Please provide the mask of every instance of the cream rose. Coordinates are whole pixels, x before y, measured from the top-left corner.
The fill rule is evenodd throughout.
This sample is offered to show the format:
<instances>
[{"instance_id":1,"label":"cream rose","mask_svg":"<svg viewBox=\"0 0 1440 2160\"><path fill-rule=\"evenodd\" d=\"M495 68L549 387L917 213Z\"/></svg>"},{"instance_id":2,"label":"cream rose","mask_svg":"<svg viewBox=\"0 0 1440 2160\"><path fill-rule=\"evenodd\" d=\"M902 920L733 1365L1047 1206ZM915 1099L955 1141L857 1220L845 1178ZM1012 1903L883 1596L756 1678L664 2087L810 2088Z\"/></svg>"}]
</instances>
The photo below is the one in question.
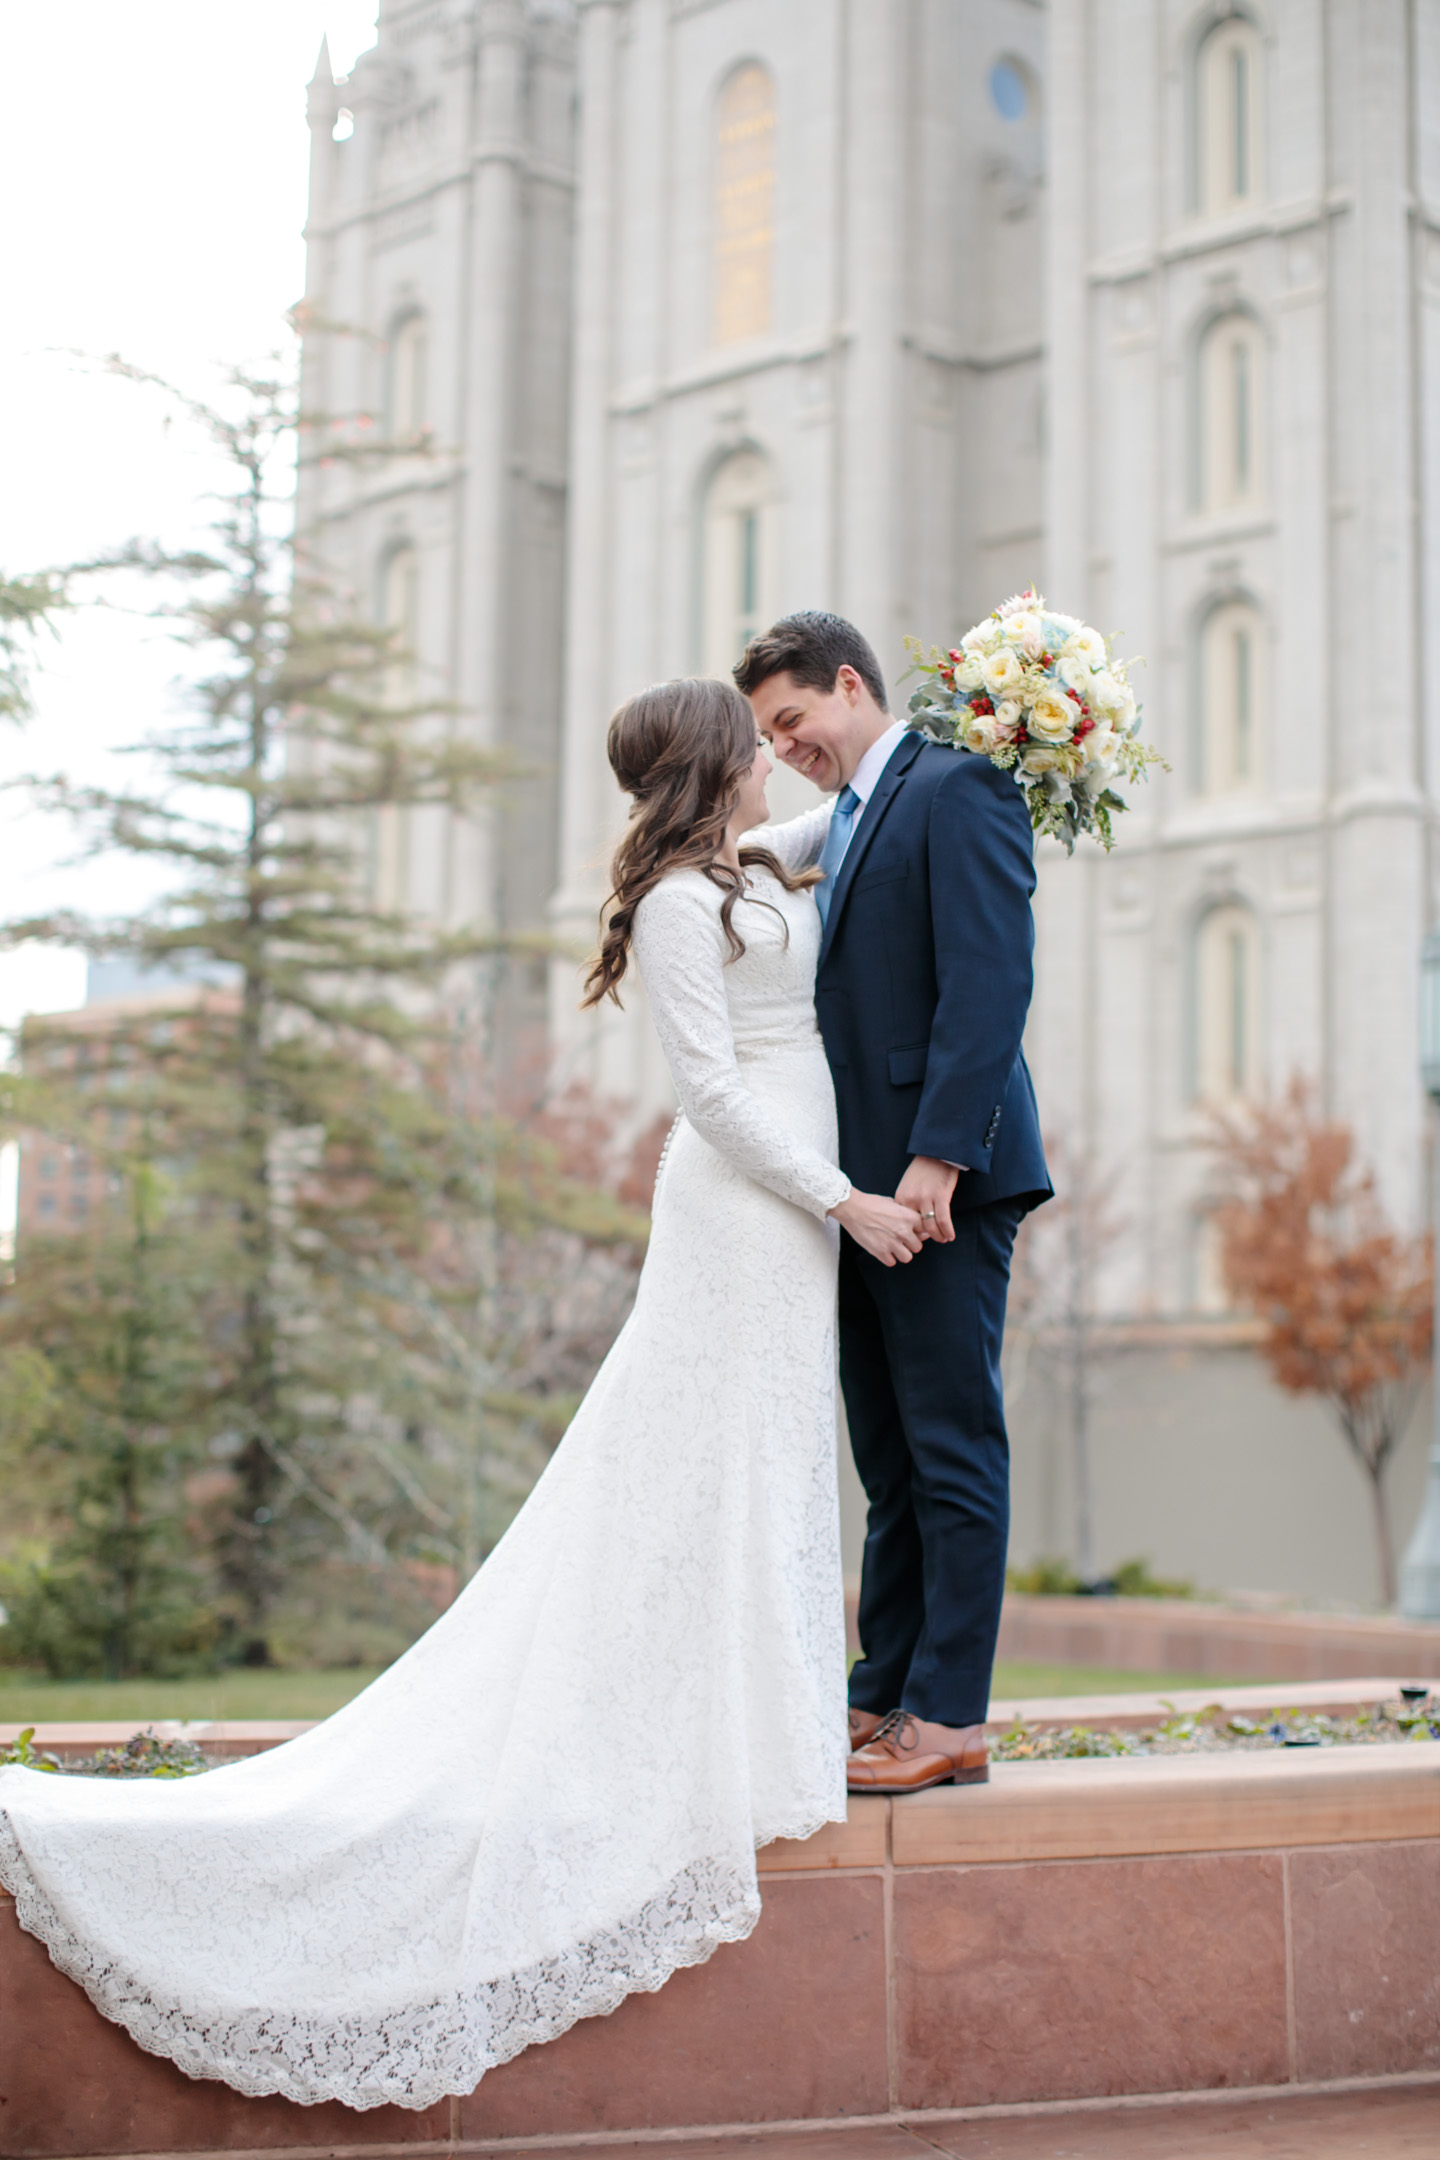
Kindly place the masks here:
<instances>
[{"instance_id":1,"label":"cream rose","mask_svg":"<svg viewBox=\"0 0 1440 2160\"><path fill-rule=\"evenodd\" d=\"M1037 776L1052 772L1064 772L1065 761L1060 748L1032 742L1021 753L1020 764L1023 771L1033 776Z\"/></svg>"},{"instance_id":2,"label":"cream rose","mask_svg":"<svg viewBox=\"0 0 1440 2160\"><path fill-rule=\"evenodd\" d=\"M971 650L955 666L954 677L956 690L964 692L972 692L980 688L984 678L982 663L977 655Z\"/></svg>"},{"instance_id":3,"label":"cream rose","mask_svg":"<svg viewBox=\"0 0 1440 2160\"><path fill-rule=\"evenodd\" d=\"M962 738L967 749L989 756L998 746L1001 738L994 717L986 715L978 715L971 718L964 729Z\"/></svg>"},{"instance_id":4,"label":"cream rose","mask_svg":"<svg viewBox=\"0 0 1440 2160\"><path fill-rule=\"evenodd\" d=\"M1015 652L1003 647L997 651L988 655L983 664L983 674L986 687L996 699L1002 699L1022 685L1024 672L1022 663Z\"/></svg>"},{"instance_id":5,"label":"cream rose","mask_svg":"<svg viewBox=\"0 0 1440 2160\"><path fill-rule=\"evenodd\" d=\"M1028 720L1029 733L1047 742L1067 742L1079 717L1078 709L1067 694L1047 687L1037 695L1032 704Z\"/></svg>"},{"instance_id":6,"label":"cream rose","mask_svg":"<svg viewBox=\"0 0 1440 2160\"><path fill-rule=\"evenodd\" d=\"M994 717L998 738L1003 741L1011 741L1024 723L1024 706L1018 698L1004 699L997 705Z\"/></svg>"}]
</instances>

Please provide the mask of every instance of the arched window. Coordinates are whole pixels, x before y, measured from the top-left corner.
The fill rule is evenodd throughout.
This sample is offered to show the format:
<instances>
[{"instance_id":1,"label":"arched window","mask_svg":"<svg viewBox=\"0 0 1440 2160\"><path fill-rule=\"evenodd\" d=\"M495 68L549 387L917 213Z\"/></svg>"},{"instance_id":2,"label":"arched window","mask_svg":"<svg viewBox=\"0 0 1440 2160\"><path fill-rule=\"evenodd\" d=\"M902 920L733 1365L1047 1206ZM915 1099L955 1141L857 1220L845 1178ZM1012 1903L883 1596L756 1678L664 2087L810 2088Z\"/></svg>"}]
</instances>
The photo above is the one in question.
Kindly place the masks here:
<instances>
[{"instance_id":1,"label":"arched window","mask_svg":"<svg viewBox=\"0 0 1440 2160\"><path fill-rule=\"evenodd\" d=\"M771 467L759 452L744 449L728 458L715 472L705 496L703 534L703 597L702 664L707 673L727 678L749 639L768 623L775 611L772 602L775 491Z\"/></svg>"},{"instance_id":2,"label":"arched window","mask_svg":"<svg viewBox=\"0 0 1440 2160\"><path fill-rule=\"evenodd\" d=\"M1265 700L1263 623L1259 612L1249 601L1235 600L1215 608L1205 622L1200 645L1200 788L1209 796L1256 789L1262 782L1262 735Z\"/></svg>"},{"instance_id":3,"label":"arched window","mask_svg":"<svg viewBox=\"0 0 1440 2160\"><path fill-rule=\"evenodd\" d=\"M419 588L418 565L414 546L407 541L394 546L385 557L382 572L380 601L382 625L394 635L397 645L403 649L403 657L396 663L394 694L409 696L412 692L414 677L414 657L418 638Z\"/></svg>"},{"instance_id":4,"label":"arched window","mask_svg":"<svg viewBox=\"0 0 1440 2160\"><path fill-rule=\"evenodd\" d=\"M1264 348L1259 327L1249 315L1236 311L1215 320L1203 338L1198 357L1198 491L1200 508L1212 512L1239 511L1258 505L1262 495Z\"/></svg>"},{"instance_id":5,"label":"arched window","mask_svg":"<svg viewBox=\"0 0 1440 2160\"><path fill-rule=\"evenodd\" d=\"M1261 191L1262 45L1253 23L1235 15L1214 26L1198 50L1196 80L1197 206L1204 215L1220 215L1257 200Z\"/></svg>"},{"instance_id":6,"label":"arched window","mask_svg":"<svg viewBox=\"0 0 1440 2160\"><path fill-rule=\"evenodd\" d=\"M427 429L428 330L426 316L415 309L401 317L392 329L389 341L386 414L388 438L397 443L418 441Z\"/></svg>"},{"instance_id":7,"label":"arched window","mask_svg":"<svg viewBox=\"0 0 1440 2160\"><path fill-rule=\"evenodd\" d=\"M1238 903L1226 903L1210 910L1202 919L1197 933L1195 963L1194 1093L1199 1102L1221 1104L1258 1094L1260 1079L1259 1017L1260 1013L1259 942L1255 920L1249 909Z\"/></svg>"},{"instance_id":8,"label":"arched window","mask_svg":"<svg viewBox=\"0 0 1440 2160\"><path fill-rule=\"evenodd\" d=\"M717 345L763 334L773 326L774 160L775 107L773 78L765 67L752 61L734 70L722 88L717 109L715 149L713 338Z\"/></svg>"},{"instance_id":9,"label":"arched window","mask_svg":"<svg viewBox=\"0 0 1440 2160\"><path fill-rule=\"evenodd\" d=\"M1216 1317L1233 1310L1234 1301L1229 1291L1222 1260L1222 1242L1214 1213L1205 1208L1192 1219L1189 1255L1188 1304L1193 1311Z\"/></svg>"},{"instance_id":10,"label":"arched window","mask_svg":"<svg viewBox=\"0 0 1440 2160\"><path fill-rule=\"evenodd\" d=\"M419 632L419 567L415 548L408 541L392 548L382 563L379 600L382 626L391 633L399 650L388 676L386 688L389 701L400 708L414 703L417 692L416 650ZM373 810L370 840L371 885L374 904L381 909L400 910L407 904L409 882L409 817L405 808L397 804L382 804Z\"/></svg>"}]
</instances>

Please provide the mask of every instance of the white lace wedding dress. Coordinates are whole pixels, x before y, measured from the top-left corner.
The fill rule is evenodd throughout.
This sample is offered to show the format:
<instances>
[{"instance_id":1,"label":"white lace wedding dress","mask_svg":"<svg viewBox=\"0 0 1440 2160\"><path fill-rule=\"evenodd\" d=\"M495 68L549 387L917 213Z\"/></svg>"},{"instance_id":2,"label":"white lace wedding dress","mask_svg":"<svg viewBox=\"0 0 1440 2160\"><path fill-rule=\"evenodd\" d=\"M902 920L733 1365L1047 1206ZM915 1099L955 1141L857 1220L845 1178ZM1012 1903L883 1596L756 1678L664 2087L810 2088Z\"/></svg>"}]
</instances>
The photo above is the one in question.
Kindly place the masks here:
<instances>
[{"instance_id":1,"label":"white lace wedding dress","mask_svg":"<svg viewBox=\"0 0 1440 2160\"><path fill-rule=\"evenodd\" d=\"M834 1227L823 1218L849 1187L837 1168L833 1097L811 1002L820 927L813 899L758 871L734 916L749 949L727 966L718 889L696 872L678 872L640 904L635 948L683 1109L658 1176L652 1240L633 1312L530 1500L474 1580L422 1640L346 1708L287 1746L186 1781L125 1783L0 1770L0 1876L57 1964L145 2048L249 2094L415 2108L473 2089L483 2072L750 1932L759 1914L754 1848L845 1816L845 1662L835 1460ZM824 811L775 834L790 860L814 858Z\"/></svg>"}]
</instances>

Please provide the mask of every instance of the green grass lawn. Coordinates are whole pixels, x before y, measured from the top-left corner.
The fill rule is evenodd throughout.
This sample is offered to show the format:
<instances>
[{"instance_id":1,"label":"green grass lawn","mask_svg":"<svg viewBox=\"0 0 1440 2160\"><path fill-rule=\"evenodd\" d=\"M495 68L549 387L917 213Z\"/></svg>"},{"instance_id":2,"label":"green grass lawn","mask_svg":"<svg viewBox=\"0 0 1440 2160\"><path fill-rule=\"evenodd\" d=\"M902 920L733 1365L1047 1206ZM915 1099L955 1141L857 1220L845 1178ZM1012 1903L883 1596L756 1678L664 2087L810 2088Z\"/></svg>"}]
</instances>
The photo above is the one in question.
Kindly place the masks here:
<instances>
[{"instance_id":1,"label":"green grass lawn","mask_svg":"<svg viewBox=\"0 0 1440 2160\"><path fill-rule=\"evenodd\" d=\"M1166 1694L1180 1690L1212 1689L1217 1692L1231 1686L1247 1684L1203 1675L1140 1672L1062 1665L998 1662L993 1672L992 1695L995 1700L1127 1693Z\"/></svg>"},{"instance_id":2,"label":"green grass lawn","mask_svg":"<svg viewBox=\"0 0 1440 2160\"><path fill-rule=\"evenodd\" d=\"M188 1680L158 1680L53 1682L0 1673L0 1724L134 1720L137 1726L161 1719L310 1719L322 1717L344 1704L375 1676L370 1670L310 1671L235 1671ZM1083 1667L1004 1663L996 1666L993 1692L997 1699L1113 1693L1159 1693L1226 1684L1199 1676L1129 1672Z\"/></svg>"},{"instance_id":3,"label":"green grass lawn","mask_svg":"<svg viewBox=\"0 0 1440 2160\"><path fill-rule=\"evenodd\" d=\"M107 1721L179 1719L311 1719L323 1717L347 1702L376 1676L373 1670L350 1669L333 1671L237 1670L185 1680L72 1681L57 1682L0 1672L0 1723Z\"/></svg>"}]
</instances>

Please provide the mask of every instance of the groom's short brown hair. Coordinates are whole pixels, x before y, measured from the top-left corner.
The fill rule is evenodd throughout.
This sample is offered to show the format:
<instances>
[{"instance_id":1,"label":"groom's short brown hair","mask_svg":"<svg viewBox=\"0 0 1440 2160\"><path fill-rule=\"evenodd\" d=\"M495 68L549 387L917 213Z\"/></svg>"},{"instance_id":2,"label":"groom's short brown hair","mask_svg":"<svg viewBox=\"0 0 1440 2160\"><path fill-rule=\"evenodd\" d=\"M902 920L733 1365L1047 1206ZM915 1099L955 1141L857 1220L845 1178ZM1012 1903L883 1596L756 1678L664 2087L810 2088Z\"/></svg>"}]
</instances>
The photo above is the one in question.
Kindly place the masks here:
<instances>
[{"instance_id":1,"label":"groom's short brown hair","mask_svg":"<svg viewBox=\"0 0 1440 2160\"><path fill-rule=\"evenodd\" d=\"M774 674L788 673L798 685L832 691L841 665L852 667L881 709L888 710L886 691L877 656L867 640L852 624L835 614L819 610L791 613L751 640L732 672L737 686L747 697Z\"/></svg>"}]
</instances>

